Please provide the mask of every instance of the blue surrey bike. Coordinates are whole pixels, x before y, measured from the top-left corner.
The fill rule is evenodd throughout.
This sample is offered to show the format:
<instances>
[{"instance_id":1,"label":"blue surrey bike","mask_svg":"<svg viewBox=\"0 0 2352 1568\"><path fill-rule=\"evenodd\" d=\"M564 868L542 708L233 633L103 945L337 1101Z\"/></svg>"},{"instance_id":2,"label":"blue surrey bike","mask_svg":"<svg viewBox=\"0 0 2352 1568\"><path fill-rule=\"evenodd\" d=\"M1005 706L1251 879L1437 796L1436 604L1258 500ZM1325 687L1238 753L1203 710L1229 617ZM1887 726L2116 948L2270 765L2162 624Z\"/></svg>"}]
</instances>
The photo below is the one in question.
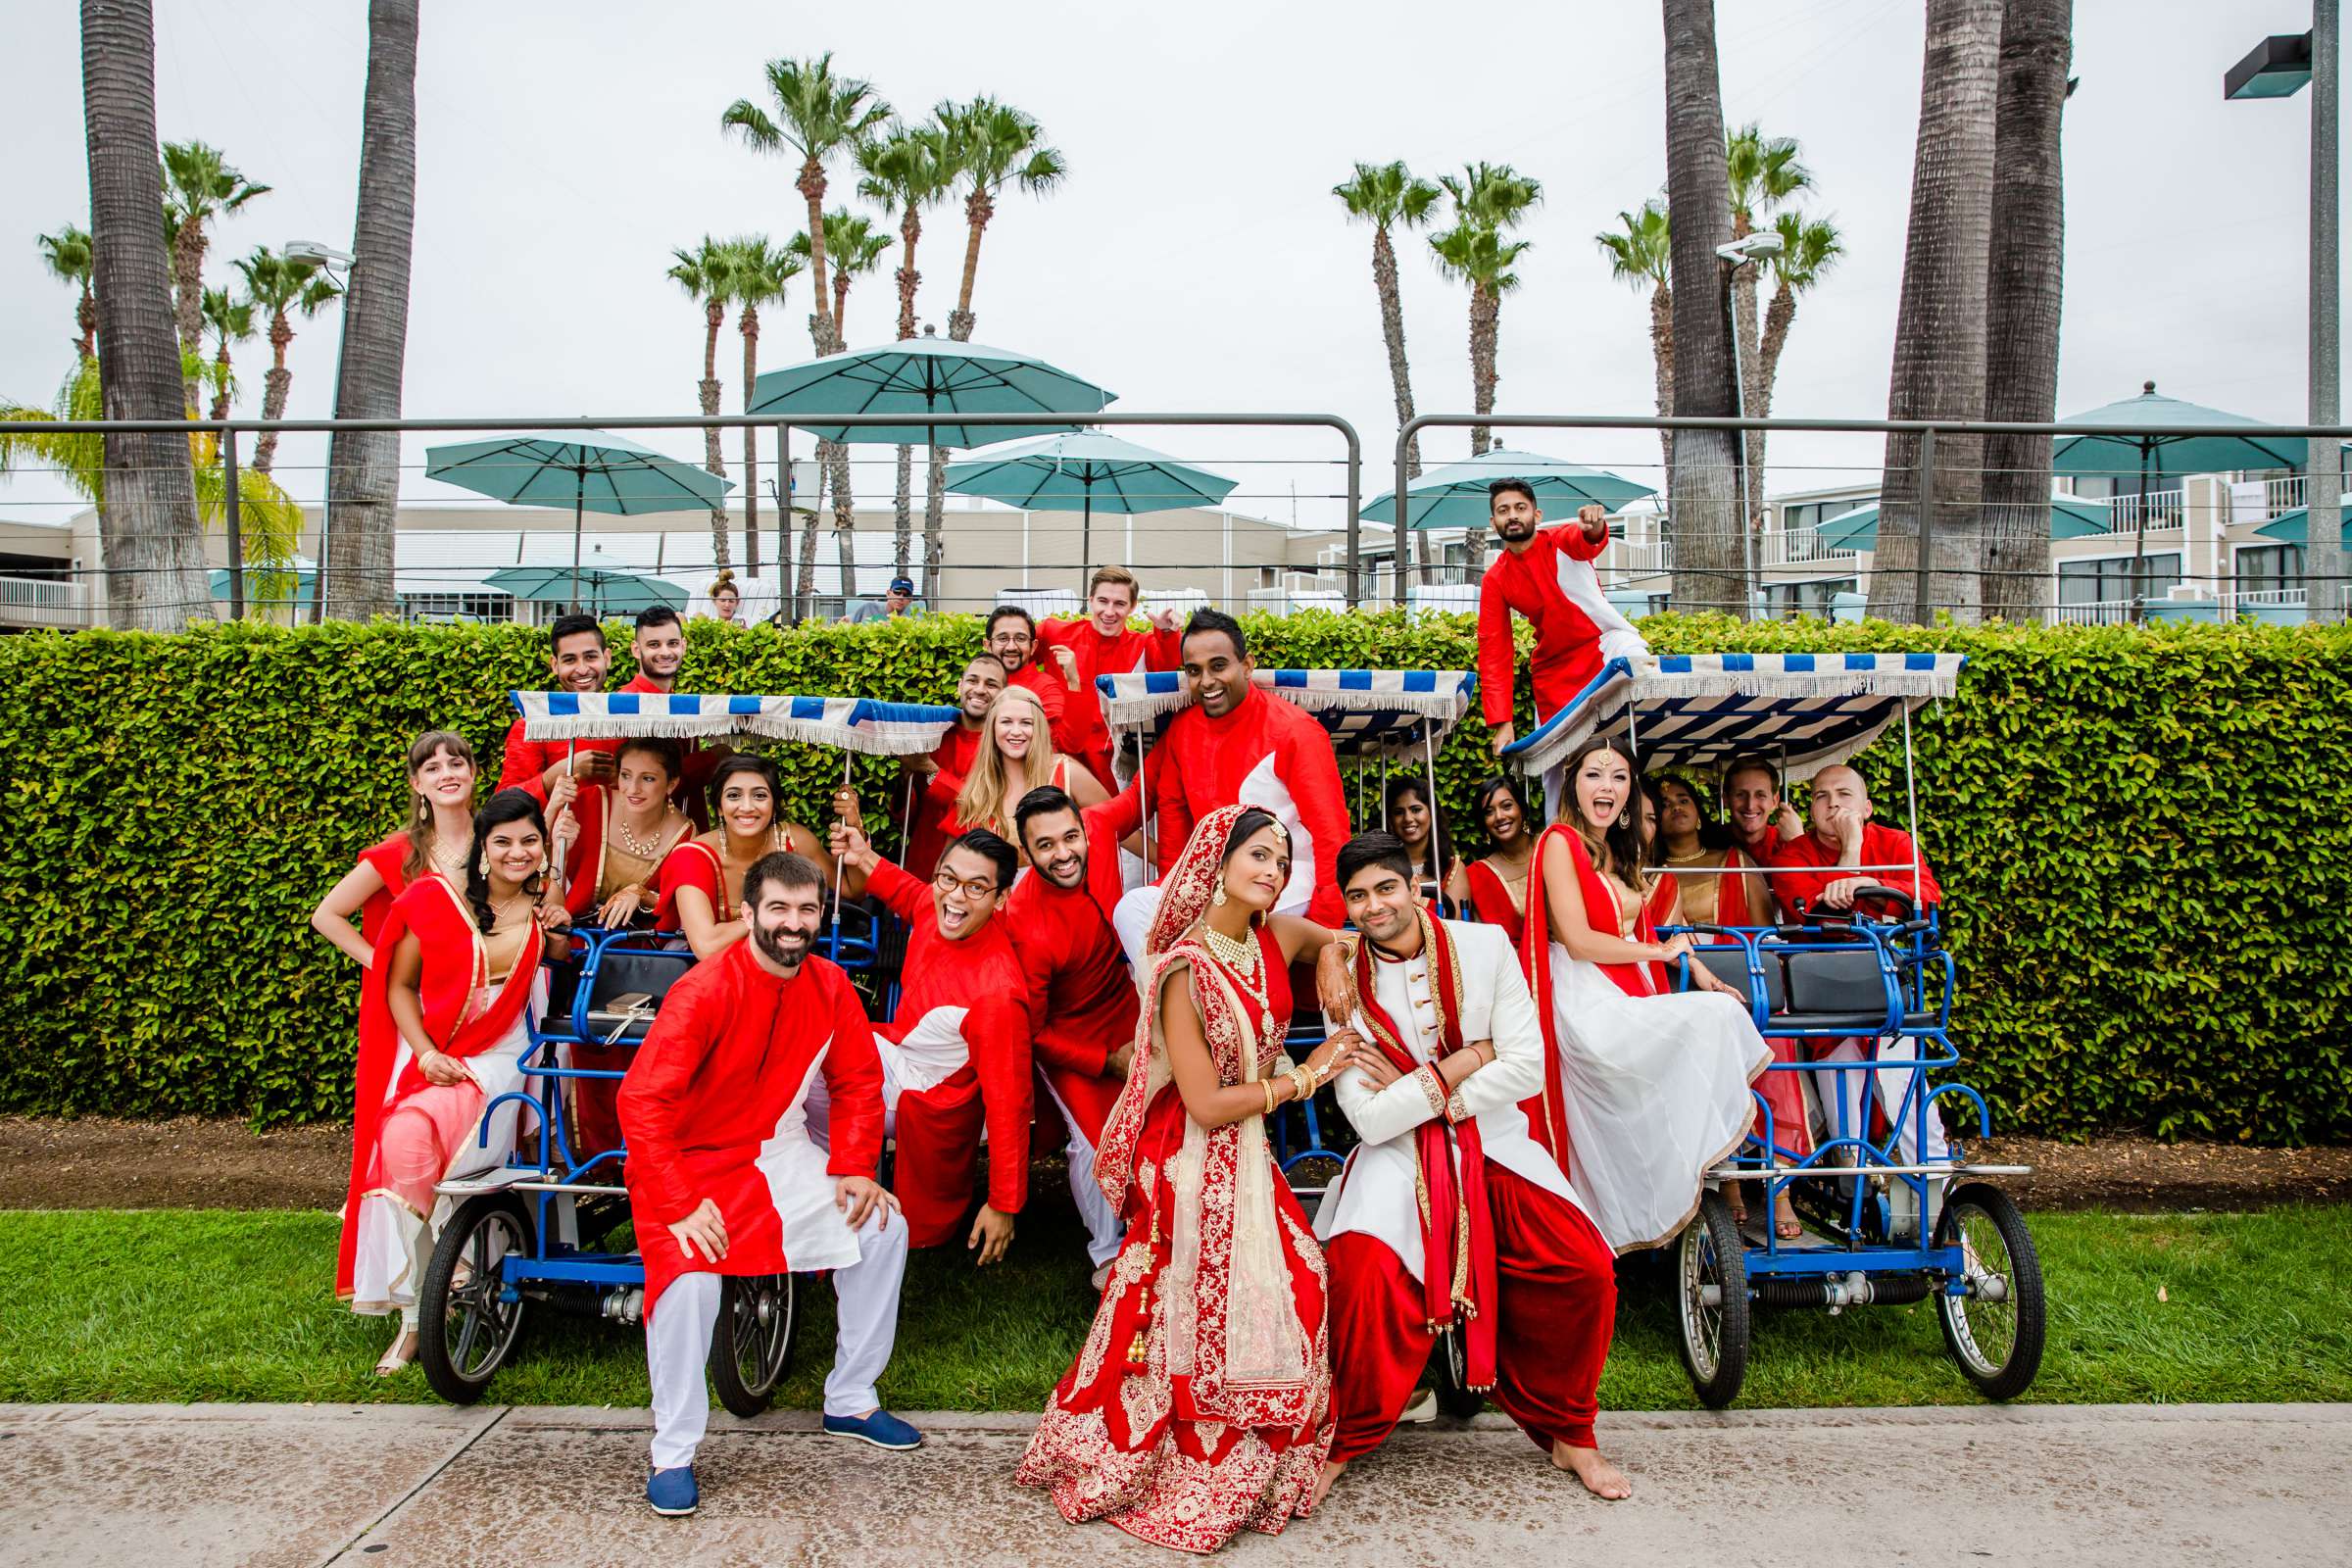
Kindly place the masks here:
<instances>
[{"instance_id":1,"label":"blue surrey bike","mask_svg":"<svg viewBox=\"0 0 2352 1568\"><path fill-rule=\"evenodd\" d=\"M1759 1033L1798 1043L1797 1060L1775 1060L1767 1072L1796 1074L1823 1126L1809 1152L1758 1095L1758 1123L1744 1146L1711 1174L1697 1213L1671 1250L1680 1351L1694 1390L1709 1407L1729 1406L1744 1382L1756 1309L1848 1308L1934 1300L1945 1345L1967 1380L1988 1398L2011 1399L2031 1386L2042 1357L2046 1322L2043 1280L2034 1241L2016 1202L1986 1177L2025 1175L2031 1167L1969 1162L1958 1140L1942 1145L1940 1102L1956 1102L1978 1138L1990 1137L1988 1108L1978 1091L1940 1075L1959 1064L1949 1034L1956 969L1936 913L1892 888L1870 887L1849 911L1798 910L1798 919L1767 926L1681 926L1706 945L1678 962L1678 988L1688 989L1694 960L1745 995ZM1910 714L1922 703L1954 692L1961 655L1863 654L1664 656L1651 668L1614 660L1574 702L1511 750L1531 773L1564 760L1594 735L1621 735L1645 769L1667 764L1712 772L1740 755L1767 756L1792 781L1857 755L1897 722L1903 734L1908 828L1918 832ZM1736 1181L1761 1192L1751 1235L1736 1224L1721 1188ZM1789 1193L1805 1233L1791 1242L1776 1237L1770 1216L1781 1193ZM1844 1042L1854 1042L1860 1059L1824 1059ZM1913 867L1857 866L1862 877Z\"/></svg>"},{"instance_id":2,"label":"blue surrey bike","mask_svg":"<svg viewBox=\"0 0 2352 1568\"><path fill-rule=\"evenodd\" d=\"M532 1017L521 1088L485 1106L479 1138L487 1139L492 1113L509 1097L521 1102L527 1132L504 1166L476 1179L443 1182L437 1192L451 1207L419 1285L419 1360L431 1389L453 1403L476 1402L518 1342L532 1302L632 1327L643 1319L645 1275L641 1257L621 1238L631 1216L619 1177L625 1149L586 1147L574 1100L581 1085L623 1078L629 1051L644 1038L670 987L697 961L679 933L574 927L564 956L548 962L549 1004ZM653 735L701 738L745 735L835 747L855 755L910 755L932 751L956 710L834 698L517 692L512 696L533 740ZM759 1414L791 1367L796 1310L794 1279L725 1276L708 1370L723 1406L740 1417ZM873 1004L888 1009L906 935L896 921L839 901L819 950L849 970Z\"/></svg>"}]
</instances>

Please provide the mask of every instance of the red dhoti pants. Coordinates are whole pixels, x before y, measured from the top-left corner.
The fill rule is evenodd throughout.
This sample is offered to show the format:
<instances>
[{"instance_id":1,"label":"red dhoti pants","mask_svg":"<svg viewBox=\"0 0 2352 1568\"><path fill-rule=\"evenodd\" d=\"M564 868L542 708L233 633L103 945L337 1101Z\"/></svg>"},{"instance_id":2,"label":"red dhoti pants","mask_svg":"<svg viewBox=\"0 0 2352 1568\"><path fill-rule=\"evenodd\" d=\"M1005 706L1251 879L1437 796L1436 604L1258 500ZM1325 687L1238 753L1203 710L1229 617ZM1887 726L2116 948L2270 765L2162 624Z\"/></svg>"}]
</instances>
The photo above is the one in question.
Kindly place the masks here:
<instances>
[{"instance_id":1,"label":"red dhoti pants","mask_svg":"<svg viewBox=\"0 0 2352 1568\"><path fill-rule=\"evenodd\" d=\"M1547 1453L1557 1440L1592 1447L1599 1379L1613 1332L1616 1292L1611 1250L1589 1218L1569 1202L1488 1161L1485 1169L1497 1261L1497 1382L1492 1397ZM1434 1348L1421 1287L1389 1247L1369 1235L1347 1232L1324 1244L1330 1282L1330 1343L1337 1431L1329 1458L1348 1462L1377 1447L1396 1426Z\"/></svg>"},{"instance_id":2,"label":"red dhoti pants","mask_svg":"<svg viewBox=\"0 0 2352 1568\"><path fill-rule=\"evenodd\" d=\"M961 1222L973 1206L986 1111L976 1076L967 1065L946 1081L924 1091L903 1090L892 1108L892 1133L896 1144L894 1194L900 1200L908 1228L908 1243L914 1249L941 1246L962 1237Z\"/></svg>"}]
</instances>

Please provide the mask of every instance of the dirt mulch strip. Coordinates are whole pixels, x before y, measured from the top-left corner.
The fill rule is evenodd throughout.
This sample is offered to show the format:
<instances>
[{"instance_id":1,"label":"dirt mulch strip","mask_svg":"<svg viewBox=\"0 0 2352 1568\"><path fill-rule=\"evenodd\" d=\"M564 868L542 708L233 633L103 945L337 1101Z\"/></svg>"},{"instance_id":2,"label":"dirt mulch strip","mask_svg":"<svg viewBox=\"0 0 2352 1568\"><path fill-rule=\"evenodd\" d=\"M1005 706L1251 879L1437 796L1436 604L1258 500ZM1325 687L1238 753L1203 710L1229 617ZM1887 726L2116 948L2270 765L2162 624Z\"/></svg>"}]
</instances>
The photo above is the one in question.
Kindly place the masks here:
<instances>
[{"instance_id":1,"label":"dirt mulch strip","mask_svg":"<svg viewBox=\"0 0 2352 1568\"><path fill-rule=\"evenodd\" d=\"M256 1132L243 1122L189 1119L139 1123L96 1117L63 1120L0 1116L0 1208L340 1208L348 1172L349 1129L333 1123ZM2212 1144L2167 1144L2118 1134L2086 1145L2010 1137L1971 1150L1984 1162L2034 1165L2032 1176L1999 1178L2028 1208L2166 1211L2193 1208L2245 1209L2297 1201L2352 1202L2352 1148L2273 1150Z\"/></svg>"}]
</instances>

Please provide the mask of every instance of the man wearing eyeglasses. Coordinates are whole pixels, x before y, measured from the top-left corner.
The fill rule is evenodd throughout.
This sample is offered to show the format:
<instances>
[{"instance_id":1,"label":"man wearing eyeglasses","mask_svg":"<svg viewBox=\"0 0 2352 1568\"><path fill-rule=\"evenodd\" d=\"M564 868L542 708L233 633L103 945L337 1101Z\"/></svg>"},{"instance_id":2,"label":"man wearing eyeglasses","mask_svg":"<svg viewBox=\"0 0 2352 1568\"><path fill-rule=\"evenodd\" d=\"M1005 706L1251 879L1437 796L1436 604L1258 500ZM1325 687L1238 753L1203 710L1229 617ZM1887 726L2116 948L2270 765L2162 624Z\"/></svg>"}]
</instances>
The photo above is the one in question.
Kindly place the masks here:
<instances>
[{"instance_id":1,"label":"man wearing eyeglasses","mask_svg":"<svg viewBox=\"0 0 2352 1568\"><path fill-rule=\"evenodd\" d=\"M907 1219L909 1246L938 1247L953 1239L974 1196L983 1129L990 1148L988 1182L965 1243L982 1267L1006 1255L1026 1195L1033 1095L1027 984L1004 921L996 918L1018 868L1014 847L996 834L977 828L948 843L931 881L920 880L876 854L861 830L837 822L830 849L846 869L864 871L867 889L910 927L900 999L893 1019L875 1029L875 1047L883 1065L885 1104L898 1154L893 1188Z\"/></svg>"}]
</instances>

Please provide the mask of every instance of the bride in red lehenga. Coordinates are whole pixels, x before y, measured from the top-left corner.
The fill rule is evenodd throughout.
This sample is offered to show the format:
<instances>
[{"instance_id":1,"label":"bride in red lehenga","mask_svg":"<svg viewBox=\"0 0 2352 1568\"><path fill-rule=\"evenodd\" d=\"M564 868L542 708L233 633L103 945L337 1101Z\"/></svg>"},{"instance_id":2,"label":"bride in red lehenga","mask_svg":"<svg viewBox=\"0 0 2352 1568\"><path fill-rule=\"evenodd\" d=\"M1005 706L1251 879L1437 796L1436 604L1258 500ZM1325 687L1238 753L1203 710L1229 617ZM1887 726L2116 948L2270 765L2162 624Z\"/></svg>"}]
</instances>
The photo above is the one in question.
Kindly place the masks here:
<instances>
[{"instance_id":1,"label":"bride in red lehenga","mask_svg":"<svg viewBox=\"0 0 2352 1568\"><path fill-rule=\"evenodd\" d=\"M1211 1552L1248 1528L1271 1535L1309 1511L1315 1481L1333 1437L1324 1258L1269 1150L1264 1119L1277 1104L1309 1095L1336 1070L1353 1036L1338 1034L1295 1069L1279 1055L1293 1006L1287 968L1329 944L1332 933L1302 920L1266 913L1289 880L1290 849L1282 827L1265 811L1234 806L1201 818L1172 872L1146 949L1154 965L1130 1073L1099 1146L1095 1178L1125 1212L1128 1242L1114 1266L1083 1350L1050 1401L1017 1475L1020 1484L1047 1488L1071 1523L1102 1517L1138 1538L1177 1549Z\"/></svg>"}]
</instances>

